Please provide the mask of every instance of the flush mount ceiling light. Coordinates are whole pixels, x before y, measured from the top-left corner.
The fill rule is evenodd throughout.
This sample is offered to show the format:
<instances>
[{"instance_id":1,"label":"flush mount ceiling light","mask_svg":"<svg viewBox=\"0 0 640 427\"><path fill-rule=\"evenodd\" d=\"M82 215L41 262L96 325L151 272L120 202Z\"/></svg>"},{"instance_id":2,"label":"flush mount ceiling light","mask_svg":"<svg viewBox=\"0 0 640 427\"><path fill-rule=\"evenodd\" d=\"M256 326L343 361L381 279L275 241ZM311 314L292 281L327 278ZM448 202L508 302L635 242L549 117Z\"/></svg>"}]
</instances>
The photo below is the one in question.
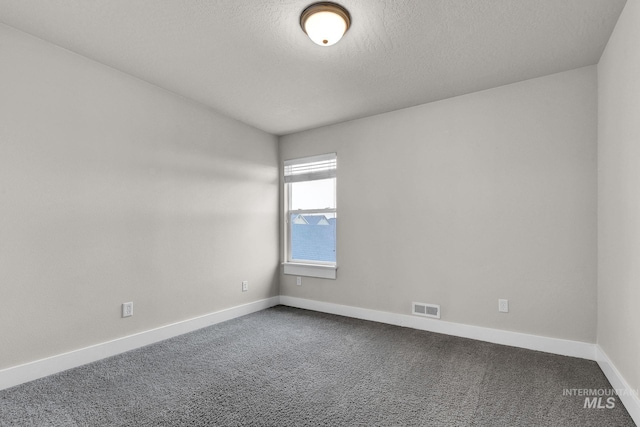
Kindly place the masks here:
<instances>
[{"instance_id":1,"label":"flush mount ceiling light","mask_svg":"<svg viewBox=\"0 0 640 427\"><path fill-rule=\"evenodd\" d=\"M337 4L329 2L319 2L311 5L304 10L300 17L300 24L302 28L312 41L321 46L330 46L338 42L343 36L350 26L351 20L349 12L343 7Z\"/></svg>"}]
</instances>

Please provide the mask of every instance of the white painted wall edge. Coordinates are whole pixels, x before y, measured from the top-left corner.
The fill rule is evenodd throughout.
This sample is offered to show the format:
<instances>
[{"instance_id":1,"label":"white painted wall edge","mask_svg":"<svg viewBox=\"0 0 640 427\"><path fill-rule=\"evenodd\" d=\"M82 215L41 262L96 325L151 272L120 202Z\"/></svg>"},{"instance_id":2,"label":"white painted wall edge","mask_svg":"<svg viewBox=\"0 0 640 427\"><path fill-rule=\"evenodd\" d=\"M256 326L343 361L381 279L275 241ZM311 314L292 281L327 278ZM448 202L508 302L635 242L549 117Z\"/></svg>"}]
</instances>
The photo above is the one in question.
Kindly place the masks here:
<instances>
[{"instance_id":1,"label":"white painted wall edge","mask_svg":"<svg viewBox=\"0 0 640 427\"><path fill-rule=\"evenodd\" d=\"M268 308L279 304L279 297L275 296L200 316L102 343L46 358L20 365L0 370L0 390L11 387L43 377L135 349L209 326Z\"/></svg>"},{"instance_id":2,"label":"white painted wall edge","mask_svg":"<svg viewBox=\"0 0 640 427\"><path fill-rule=\"evenodd\" d=\"M632 389L600 346L596 344L596 360L601 369L611 384L613 388L619 391L618 397L622 402L635 423L640 426L640 397L637 389Z\"/></svg>"},{"instance_id":3,"label":"white painted wall edge","mask_svg":"<svg viewBox=\"0 0 640 427\"><path fill-rule=\"evenodd\" d=\"M591 360L596 360L595 344L540 336L450 322L422 317L380 311L299 298L280 295L280 303L283 305L378 322L427 331L483 341L510 346Z\"/></svg>"}]
</instances>

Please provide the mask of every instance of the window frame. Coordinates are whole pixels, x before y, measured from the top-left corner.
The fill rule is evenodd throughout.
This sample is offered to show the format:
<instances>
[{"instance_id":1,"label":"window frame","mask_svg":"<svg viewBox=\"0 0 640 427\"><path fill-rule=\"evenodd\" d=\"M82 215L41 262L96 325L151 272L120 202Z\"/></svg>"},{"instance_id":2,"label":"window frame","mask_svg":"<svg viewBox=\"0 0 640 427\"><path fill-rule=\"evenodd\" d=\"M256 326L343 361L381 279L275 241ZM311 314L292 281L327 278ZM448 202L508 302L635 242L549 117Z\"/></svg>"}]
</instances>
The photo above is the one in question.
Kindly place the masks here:
<instances>
[{"instance_id":1,"label":"window frame","mask_svg":"<svg viewBox=\"0 0 640 427\"><path fill-rule=\"evenodd\" d=\"M321 155L292 159L283 161L283 191L284 197L283 215L284 233L283 274L331 279L336 279L337 261L337 220L336 221L336 261L300 260L292 260L292 224L291 215L334 214L337 219L337 157L336 153L328 153ZM296 209L291 209L292 197L292 184L296 182L306 182L322 179L333 179L334 191L334 208ZM335 163L335 167L328 172L312 173L305 175L310 179L297 179L287 182L287 166L307 164L332 159Z\"/></svg>"}]
</instances>

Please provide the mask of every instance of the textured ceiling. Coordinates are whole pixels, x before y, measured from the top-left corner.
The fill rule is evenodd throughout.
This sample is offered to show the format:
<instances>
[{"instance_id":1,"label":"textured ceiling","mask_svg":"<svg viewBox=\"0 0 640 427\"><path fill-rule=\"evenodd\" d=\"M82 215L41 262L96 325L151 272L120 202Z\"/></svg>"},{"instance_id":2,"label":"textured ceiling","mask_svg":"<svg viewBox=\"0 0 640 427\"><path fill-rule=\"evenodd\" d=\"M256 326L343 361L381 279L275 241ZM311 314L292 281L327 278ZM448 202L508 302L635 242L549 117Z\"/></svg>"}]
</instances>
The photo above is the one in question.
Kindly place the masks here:
<instances>
[{"instance_id":1,"label":"textured ceiling","mask_svg":"<svg viewBox=\"0 0 640 427\"><path fill-rule=\"evenodd\" d=\"M597 63L626 0L338 0L352 13L352 27L338 44L328 48L314 45L298 26L299 14L312 0L0 0L0 22L24 31L206 105L224 114L274 134L280 135L420 104Z\"/></svg>"}]
</instances>

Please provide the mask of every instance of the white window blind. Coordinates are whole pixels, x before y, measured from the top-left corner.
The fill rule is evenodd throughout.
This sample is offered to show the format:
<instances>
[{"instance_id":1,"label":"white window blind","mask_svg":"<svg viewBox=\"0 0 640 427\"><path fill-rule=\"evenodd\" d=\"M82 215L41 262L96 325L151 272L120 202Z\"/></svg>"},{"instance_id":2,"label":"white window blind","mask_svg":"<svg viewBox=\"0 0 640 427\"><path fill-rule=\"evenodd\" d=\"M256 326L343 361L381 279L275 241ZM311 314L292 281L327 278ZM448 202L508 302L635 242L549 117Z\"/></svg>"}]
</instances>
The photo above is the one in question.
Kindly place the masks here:
<instances>
[{"instance_id":1,"label":"white window blind","mask_svg":"<svg viewBox=\"0 0 640 427\"><path fill-rule=\"evenodd\" d=\"M316 180L332 178L336 177L337 159L336 153L329 153L327 154L284 161L284 180L286 183Z\"/></svg>"}]
</instances>

